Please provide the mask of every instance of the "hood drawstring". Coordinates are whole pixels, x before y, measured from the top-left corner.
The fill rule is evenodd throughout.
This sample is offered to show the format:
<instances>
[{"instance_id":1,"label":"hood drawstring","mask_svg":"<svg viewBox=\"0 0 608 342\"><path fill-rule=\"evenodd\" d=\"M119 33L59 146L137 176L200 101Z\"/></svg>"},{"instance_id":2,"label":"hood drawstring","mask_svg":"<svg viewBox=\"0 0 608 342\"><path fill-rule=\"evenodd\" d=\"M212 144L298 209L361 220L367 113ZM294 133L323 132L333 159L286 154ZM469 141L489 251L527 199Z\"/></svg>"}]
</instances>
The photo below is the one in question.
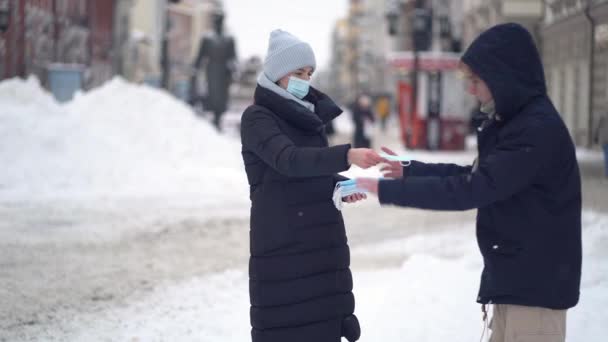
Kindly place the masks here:
<instances>
[{"instance_id":1,"label":"hood drawstring","mask_svg":"<svg viewBox=\"0 0 608 342\"><path fill-rule=\"evenodd\" d=\"M482 304L481 307L482 315L483 327L482 334L480 340L480 342L483 342L485 335L488 329L488 317L487 304Z\"/></svg>"}]
</instances>

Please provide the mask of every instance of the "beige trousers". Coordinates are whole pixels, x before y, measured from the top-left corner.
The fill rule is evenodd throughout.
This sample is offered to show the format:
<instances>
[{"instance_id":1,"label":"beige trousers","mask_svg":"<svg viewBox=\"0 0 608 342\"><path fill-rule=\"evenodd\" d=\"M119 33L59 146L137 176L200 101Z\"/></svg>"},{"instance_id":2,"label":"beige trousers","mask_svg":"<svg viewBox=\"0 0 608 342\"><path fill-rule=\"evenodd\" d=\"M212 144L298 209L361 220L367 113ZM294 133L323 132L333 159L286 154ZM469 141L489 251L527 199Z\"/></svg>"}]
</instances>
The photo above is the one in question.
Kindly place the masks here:
<instances>
[{"instance_id":1,"label":"beige trousers","mask_svg":"<svg viewBox=\"0 0 608 342\"><path fill-rule=\"evenodd\" d=\"M566 316L567 310L555 310L543 308L501 304L495 304L493 307L493 314L489 325L491 332L490 342L565 342L566 330Z\"/></svg>"}]
</instances>

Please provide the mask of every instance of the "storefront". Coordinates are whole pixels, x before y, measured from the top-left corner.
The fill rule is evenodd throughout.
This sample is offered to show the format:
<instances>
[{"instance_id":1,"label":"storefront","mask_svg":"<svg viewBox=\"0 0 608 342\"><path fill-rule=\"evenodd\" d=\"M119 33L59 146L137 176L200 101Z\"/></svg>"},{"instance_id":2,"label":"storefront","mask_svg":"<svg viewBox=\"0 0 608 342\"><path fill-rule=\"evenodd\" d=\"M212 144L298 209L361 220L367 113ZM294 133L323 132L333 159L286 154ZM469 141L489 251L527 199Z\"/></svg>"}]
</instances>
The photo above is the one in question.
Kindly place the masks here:
<instances>
[{"instance_id":1,"label":"storefront","mask_svg":"<svg viewBox=\"0 0 608 342\"><path fill-rule=\"evenodd\" d=\"M76 0L0 0L0 11L9 13L5 32L0 32L0 79L21 76L35 75L46 85L49 65L58 63L85 66L89 68L89 83L96 84L107 80L112 74L112 63L111 59L114 23L115 0L92 0L88 1Z\"/></svg>"},{"instance_id":2,"label":"storefront","mask_svg":"<svg viewBox=\"0 0 608 342\"><path fill-rule=\"evenodd\" d=\"M459 55L454 53L438 52L420 52L418 63L418 78L417 87L414 87L408 76L397 81L398 103L402 137L404 145L408 148L438 150L460 150L465 148L465 138L468 132L468 126L470 118L470 107L474 105L465 94L465 86L463 80L458 71ZM389 63L396 73L406 75L415 69L415 60L412 52L397 52L389 56ZM414 92L416 92L416 103L412 105L414 101Z\"/></svg>"}]
</instances>

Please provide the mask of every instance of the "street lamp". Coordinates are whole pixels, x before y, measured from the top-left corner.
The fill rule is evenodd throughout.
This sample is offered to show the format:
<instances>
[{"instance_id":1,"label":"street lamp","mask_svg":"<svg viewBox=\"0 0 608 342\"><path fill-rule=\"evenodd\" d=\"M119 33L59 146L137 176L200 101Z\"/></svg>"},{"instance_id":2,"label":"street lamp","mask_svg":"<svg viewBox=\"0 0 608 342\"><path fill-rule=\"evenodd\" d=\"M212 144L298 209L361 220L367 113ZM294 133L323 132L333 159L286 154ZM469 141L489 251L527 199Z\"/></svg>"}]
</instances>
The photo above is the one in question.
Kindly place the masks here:
<instances>
[{"instance_id":1,"label":"street lamp","mask_svg":"<svg viewBox=\"0 0 608 342\"><path fill-rule=\"evenodd\" d=\"M432 34L432 14L430 10L425 7L426 0L412 0L413 7L413 15L410 21L411 27L411 44L413 55L413 67L410 74L411 90L410 109L406 119L405 118L407 130L404 135L405 144L411 147L412 129L417 108L418 96L419 52L428 50L430 49ZM388 31L389 35L397 35L399 22L401 1L396 0L387 0L386 6L387 10L385 15L388 25Z\"/></svg>"},{"instance_id":2,"label":"street lamp","mask_svg":"<svg viewBox=\"0 0 608 342\"><path fill-rule=\"evenodd\" d=\"M388 22L388 32L390 36L393 36L397 35L398 31L399 9L396 1L390 1L387 5L388 11L387 9L386 18Z\"/></svg>"},{"instance_id":3,"label":"street lamp","mask_svg":"<svg viewBox=\"0 0 608 342\"><path fill-rule=\"evenodd\" d=\"M9 25L10 21L10 4L9 0L0 0L0 32L4 32L8 30Z\"/></svg>"},{"instance_id":4,"label":"street lamp","mask_svg":"<svg viewBox=\"0 0 608 342\"><path fill-rule=\"evenodd\" d=\"M418 105L418 91L419 57L419 52L429 49L431 44L432 30L432 17L430 11L424 7L424 0L416 0L415 4L414 15L412 22L412 42L414 61L412 75L412 92L410 116L409 115L410 122L408 123L409 131L406 137L406 143L410 146L411 133L414 122L414 115L417 111Z\"/></svg>"},{"instance_id":5,"label":"street lamp","mask_svg":"<svg viewBox=\"0 0 608 342\"><path fill-rule=\"evenodd\" d=\"M430 10L424 7L423 1L417 1L413 19L412 24L413 41L414 51L424 51L429 50L431 44L432 30L432 15Z\"/></svg>"}]
</instances>

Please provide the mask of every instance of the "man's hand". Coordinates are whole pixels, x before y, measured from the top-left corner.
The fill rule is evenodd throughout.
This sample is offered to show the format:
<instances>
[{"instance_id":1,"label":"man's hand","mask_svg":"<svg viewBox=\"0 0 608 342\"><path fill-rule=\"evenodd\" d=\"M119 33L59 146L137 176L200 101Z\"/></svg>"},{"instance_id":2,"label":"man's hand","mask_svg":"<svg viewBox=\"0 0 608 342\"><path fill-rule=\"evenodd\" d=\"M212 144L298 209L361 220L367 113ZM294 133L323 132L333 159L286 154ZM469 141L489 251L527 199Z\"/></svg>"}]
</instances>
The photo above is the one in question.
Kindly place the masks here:
<instances>
[{"instance_id":1,"label":"man's hand","mask_svg":"<svg viewBox=\"0 0 608 342\"><path fill-rule=\"evenodd\" d=\"M383 161L386 165L382 166L381 170L380 170L385 177L397 179L403 177L403 167L400 161ZM397 155L395 152L386 147L381 147L382 151L390 155Z\"/></svg>"},{"instance_id":2,"label":"man's hand","mask_svg":"<svg viewBox=\"0 0 608 342\"><path fill-rule=\"evenodd\" d=\"M343 201L347 203L355 203L355 202L363 200L367 198L367 195L363 193L357 193L355 194L343 197Z\"/></svg>"},{"instance_id":3,"label":"man's hand","mask_svg":"<svg viewBox=\"0 0 608 342\"><path fill-rule=\"evenodd\" d=\"M378 194L378 184L379 180L375 178L357 178L356 181L357 187L364 190L368 191L369 193Z\"/></svg>"},{"instance_id":4,"label":"man's hand","mask_svg":"<svg viewBox=\"0 0 608 342\"><path fill-rule=\"evenodd\" d=\"M386 162L386 160L378 155L376 152L371 149L365 148L353 148L348 151L348 160L349 164L353 164L364 169L374 166L382 162Z\"/></svg>"}]
</instances>

